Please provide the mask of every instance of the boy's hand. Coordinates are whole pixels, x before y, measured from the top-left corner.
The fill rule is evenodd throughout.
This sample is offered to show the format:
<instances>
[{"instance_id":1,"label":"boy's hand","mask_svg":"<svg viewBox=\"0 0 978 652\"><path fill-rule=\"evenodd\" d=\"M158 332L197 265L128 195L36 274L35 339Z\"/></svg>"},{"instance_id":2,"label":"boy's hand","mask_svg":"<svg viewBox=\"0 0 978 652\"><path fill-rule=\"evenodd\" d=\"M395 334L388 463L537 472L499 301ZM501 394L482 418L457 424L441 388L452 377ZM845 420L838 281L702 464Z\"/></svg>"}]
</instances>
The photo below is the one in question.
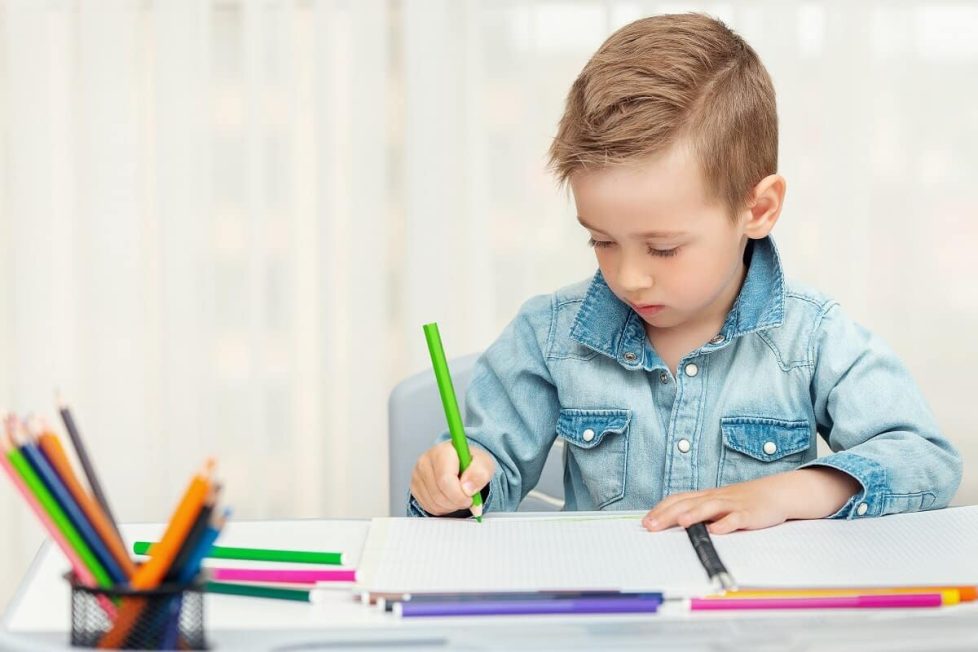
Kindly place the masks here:
<instances>
[{"instance_id":1,"label":"boy's hand","mask_svg":"<svg viewBox=\"0 0 978 652\"><path fill-rule=\"evenodd\" d=\"M718 488L672 495L662 500L643 519L643 524L649 531L657 531L677 525L684 528L701 521L712 521L708 527L710 532L716 534L728 533L740 529L760 529L779 524L790 519L817 519L832 515L860 490L860 483L846 473L826 467L800 469Z\"/></svg>"},{"instance_id":2,"label":"boy's hand","mask_svg":"<svg viewBox=\"0 0 978 652\"><path fill-rule=\"evenodd\" d=\"M436 517L472 507L472 496L490 482L495 469L495 463L492 456L480 448L474 446L470 447L472 461L460 478L458 474L459 466L458 456L450 441L445 441L431 448L420 457L414 469L411 482L411 493L426 512Z\"/></svg>"}]
</instances>

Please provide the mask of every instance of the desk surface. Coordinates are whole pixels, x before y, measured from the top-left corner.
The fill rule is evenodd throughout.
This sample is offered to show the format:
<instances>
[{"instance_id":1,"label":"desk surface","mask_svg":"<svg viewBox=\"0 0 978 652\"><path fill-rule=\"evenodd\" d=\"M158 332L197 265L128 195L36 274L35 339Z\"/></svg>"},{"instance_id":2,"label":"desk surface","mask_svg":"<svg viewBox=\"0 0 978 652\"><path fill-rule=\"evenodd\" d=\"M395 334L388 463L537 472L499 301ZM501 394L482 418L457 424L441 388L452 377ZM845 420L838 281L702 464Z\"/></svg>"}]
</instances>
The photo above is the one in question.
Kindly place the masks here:
<instances>
[{"instance_id":1,"label":"desk surface","mask_svg":"<svg viewBox=\"0 0 978 652\"><path fill-rule=\"evenodd\" d=\"M459 648L476 649L575 649L647 647L651 643L661 648L681 647L685 650L744 649L798 650L915 650L978 650L978 603L936 610L905 610L786 613L691 613L667 610L654 616L534 617L510 617L401 620L355 602L347 590L338 590L321 603L309 604L218 595L206 595L206 619L210 642L217 648L232 650L309 650L353 647L362 650L408 647L412 650ZM46 541L3 617L0 649L65 650L69 615L69 590L62 576L68 565L59 551ZM338 520L294 520L290 521L232 522L222 534L222 544L256 546L305 548L346 551L351 567L356 565L370 521ZM126 540L153 540L162 532L160 524L135 524L122 527Z\"/></svg>"}]
</instances>

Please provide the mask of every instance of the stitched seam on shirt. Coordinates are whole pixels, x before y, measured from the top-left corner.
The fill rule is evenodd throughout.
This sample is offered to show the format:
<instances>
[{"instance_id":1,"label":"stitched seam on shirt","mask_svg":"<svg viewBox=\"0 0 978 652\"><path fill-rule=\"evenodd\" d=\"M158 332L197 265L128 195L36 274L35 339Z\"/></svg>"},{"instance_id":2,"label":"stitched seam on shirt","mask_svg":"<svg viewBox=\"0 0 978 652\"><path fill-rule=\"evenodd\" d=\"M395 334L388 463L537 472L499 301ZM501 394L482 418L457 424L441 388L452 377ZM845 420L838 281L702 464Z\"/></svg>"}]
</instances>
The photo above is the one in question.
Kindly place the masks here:
<instances>
[{"instance_id":1,"label":"stitched seam on shirt","mask_svg":"<svg viewBox=\"0 0 978 652\"><path fill-rule=\"evenodd\" d=\"M693 490L699 490L698 464L699 456L699 447L702 437L702 432L701 428L703 420L704 405L706 401L706 389L708 386L706 379L709 372L709 355L703 357L703 361L701 365L703 377L700 386L700 397L694 427L694 453L692 461L692 468Z\"/></svg>"},{"instance_id":2,"label":"stitched seam on shirt","mask_svg":"<svg viewBox=\"0 0 978 652\"><path fill-rule=\"evenodd\" d=\"M810 364L814 369L816 362L815 348L816 335L820 330L822 322L831 310L840 305L838 302L830 300L823 304L821 312L816 316L812 331L809 337L808 352Z\"/></svg>"},{"instance_id":3,"label":"stitched seam on shirt","mask_svg":"<svg viewBox=\"0 0 978 652\"><path fill-rule=\"evenodd\" d=\"M764 331L756 333L773 353L777 360L779 366L782 371L787 372L797 368L813 366L808 360L801 360L789 362L785 362L781 355L780 351L768 334Z\"/></svg>"}]
</instances>

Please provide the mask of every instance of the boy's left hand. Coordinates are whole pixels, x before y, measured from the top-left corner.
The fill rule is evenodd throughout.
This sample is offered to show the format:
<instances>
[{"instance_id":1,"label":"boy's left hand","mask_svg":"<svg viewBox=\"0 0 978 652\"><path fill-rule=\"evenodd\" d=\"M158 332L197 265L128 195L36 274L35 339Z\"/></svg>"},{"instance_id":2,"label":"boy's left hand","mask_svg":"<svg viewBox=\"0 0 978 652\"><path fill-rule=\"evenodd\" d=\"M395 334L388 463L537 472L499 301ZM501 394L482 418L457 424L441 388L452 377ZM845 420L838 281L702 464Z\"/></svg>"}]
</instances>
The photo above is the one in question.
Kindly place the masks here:
<instances>
[{"instance_id":1,"label":"boy's left hand","mask_svg":"<svg viewBox=\"0 0 978 652\"><path fill-rule=\"evenodd\" d=\"M650 531L662 530L676 525L685 528L698 522L712 521L707 528L714 534L728 533L740 529L760 529L779 524L790 519L817 519L832 515L860 490L860 483L846 473L827 467L810 467L717 488L672 495L662 500L643 519L643 525Z\"/></svg>"}]
</instances>

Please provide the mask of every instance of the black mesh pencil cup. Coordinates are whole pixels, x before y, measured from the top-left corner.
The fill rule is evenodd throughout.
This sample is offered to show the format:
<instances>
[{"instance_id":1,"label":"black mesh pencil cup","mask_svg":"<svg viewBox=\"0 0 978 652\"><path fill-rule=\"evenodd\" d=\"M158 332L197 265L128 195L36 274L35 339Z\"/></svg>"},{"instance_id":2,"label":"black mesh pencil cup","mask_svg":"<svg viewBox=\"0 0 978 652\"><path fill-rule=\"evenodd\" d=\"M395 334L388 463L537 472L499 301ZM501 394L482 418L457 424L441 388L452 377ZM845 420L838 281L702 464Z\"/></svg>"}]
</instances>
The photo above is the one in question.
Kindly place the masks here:
<instances>
[{"instance_id":1,"label":"black mesh pencil cup","mask_svg":"<svg viewBox=\"0 0 978 652\"><path fill-rule=\"evenodd\" d=\"M71 586L71 645L76 647L151 650L208 650L204 629L204 599L201 583L182 584L169 583L150 590L135 590L124 588L105 589L89 587L79 583L72 572L65 575Z\"/></svg>"}]
</instances>

